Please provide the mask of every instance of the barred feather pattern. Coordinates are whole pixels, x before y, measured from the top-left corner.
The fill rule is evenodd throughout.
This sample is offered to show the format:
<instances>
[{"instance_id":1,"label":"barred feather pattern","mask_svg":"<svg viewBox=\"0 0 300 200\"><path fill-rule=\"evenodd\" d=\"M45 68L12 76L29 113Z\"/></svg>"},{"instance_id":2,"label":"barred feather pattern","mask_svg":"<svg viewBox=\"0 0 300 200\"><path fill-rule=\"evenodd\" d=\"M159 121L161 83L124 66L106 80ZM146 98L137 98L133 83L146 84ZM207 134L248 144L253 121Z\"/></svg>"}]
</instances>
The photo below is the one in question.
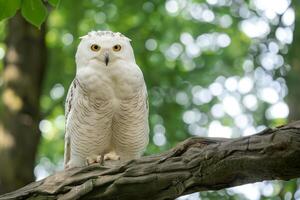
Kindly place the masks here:
<instances>
[{"instance_id":1,"label":"barred feather pattern","mask_svg":"<svg viewBox=\"0 0 300 200\"><path fill-rule=\"evenodd\" d=\"M114 114L112 122L112 142L117 154L120 155L121 160L125 161L136 158L140 157L148 143L149 138L148 137L148 112L146 92L145 90L142 90L132 97L127 99L121 100L120 105L118 111Z\"/></svg>"},{"instance_id":2,"label":"barred feather pattern","mask_svg":"<svg viewBox=\"0 0 300 200\"><path fill-rule=\"evenodd\" d=\"M65 166L76 167L85 165L86 157L93 155L103 155L113 150L120 156L121 161L125 161L140 157L147 145L149 140L148 135L149 130L148 125L148 117L147 94L145 86L136 92L132 97L119 100L117 108L115 107L114 102L108 99L102 99L90 96L86 88L80 84L79 80L75 79L72 84L68 93L66 104L66 141ZM69 140L69 147L67 145ZM69 156L68 154L68 149L69 148Z\"/></svg>"}]
</instances>

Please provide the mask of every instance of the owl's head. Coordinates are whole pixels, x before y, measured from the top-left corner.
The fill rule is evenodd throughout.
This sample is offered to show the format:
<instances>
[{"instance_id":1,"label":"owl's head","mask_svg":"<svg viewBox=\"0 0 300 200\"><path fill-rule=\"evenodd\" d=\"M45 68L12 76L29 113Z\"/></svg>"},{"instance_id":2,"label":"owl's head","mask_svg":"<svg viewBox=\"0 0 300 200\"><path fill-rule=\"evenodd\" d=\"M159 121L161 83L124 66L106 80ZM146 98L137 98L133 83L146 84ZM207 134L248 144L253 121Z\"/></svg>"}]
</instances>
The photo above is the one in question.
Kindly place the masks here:
<instances>
[{"instance_id":1,"label":"owl's head","mask_svg":"<svg viewBox=\"0 0 300 200\"><path fill-rule=\"evenodd\" d=\"M121 60L127 62L135 62L134 53L133 55L133 50L130 43L130 39L129 39L120 33L116 33L109 31L91 31L86 35L82 37L76 53L76 61L77 67L83 67L93 65L91 66L104 67L108 67L114 63Z\"/></svg>"}]
</instances>

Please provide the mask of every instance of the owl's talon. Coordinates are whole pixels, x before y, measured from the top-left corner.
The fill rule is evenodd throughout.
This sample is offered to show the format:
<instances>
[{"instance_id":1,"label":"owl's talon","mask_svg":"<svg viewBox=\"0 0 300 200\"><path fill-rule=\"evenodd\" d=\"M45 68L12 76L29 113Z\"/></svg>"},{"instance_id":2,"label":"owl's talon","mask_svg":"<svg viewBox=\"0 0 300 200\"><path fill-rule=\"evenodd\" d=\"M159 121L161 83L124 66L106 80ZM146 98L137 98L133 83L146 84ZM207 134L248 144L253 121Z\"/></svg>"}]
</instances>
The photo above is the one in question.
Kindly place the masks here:
<instances>
[{"instance_id":1,"label":"owl's talon","mask_svg":"<svg viewBox=\"0 0 300 200\"><path fill-rule=\"evenodd\" d=\"M120 160L120 156L118 155L114 152L111 152L104 155L104 161L109 160Z\"/></svg>"},{"instance_id":2,"label":"owl's talon","mask_svg":"<svg viewBox=\"0 0 300 200\"><path fill-rule=\"evenodd\" d=\"M104 156L100 155L92 155L94 156L90 156L86 158L86 164L87 166L95 163L100 163L101 164L103 160L102 157Z\"/></svg>"}]
</instances>

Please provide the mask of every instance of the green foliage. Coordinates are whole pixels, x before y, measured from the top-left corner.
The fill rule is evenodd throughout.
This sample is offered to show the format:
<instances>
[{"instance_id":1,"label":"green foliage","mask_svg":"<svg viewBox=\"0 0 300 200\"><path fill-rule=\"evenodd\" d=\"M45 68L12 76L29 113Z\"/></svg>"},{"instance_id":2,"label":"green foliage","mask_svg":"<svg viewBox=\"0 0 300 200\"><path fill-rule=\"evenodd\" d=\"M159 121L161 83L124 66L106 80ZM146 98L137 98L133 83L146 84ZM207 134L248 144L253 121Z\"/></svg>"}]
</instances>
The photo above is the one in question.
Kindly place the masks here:
<instances>
[{"instance_id":1,"label":"green foliage","mask_svg":"<svg viewBox=\"0 0 300 200\"><path fill-rule=\"evenodd\" d=\"M22 1L22 5L21 12L23 17L28 21L34 25L38 27L43 23L46 18L47 14L47 10L41 0L24 0Z\"/></svg>"},{"instance_id":2,"label":"green foliage","mask_svg":"<svg viewBox=\"0 0 300 200\"><path fill-rule=\"evenodd\" d=\"M42 0L8 0L10 1L4 0L0 0L0 21L14 16L19 9L21 9L21 13L24 18L29 22L37 27L40 27L41 25L45 20L47 16L48 12L46 7ZM61 0L48 0L49 4L56 8L59 4Z\"/></svg>"},{"instance_id":3,"label":"green foliage","mask_svg":"<svg viewBox=\"0 0 300 200\"><path fill-rule=\"evenodd\" d=\"M54 7L58 7L58 6L60 2L60 0L48 0L49 3Z\"/></svg>"},{"instance_id":4,"label":"green foliage","mask_svg":"<svg viewBox=\"0 0 300 200\"><path fill-rule=\"evenodd\" d=\"M20 8L21 4L21 0L8 0L10 1L4 0L0 0L0 21L6 18L9 18L15 15L16 11Z\"/></svg>"}]
</instances>

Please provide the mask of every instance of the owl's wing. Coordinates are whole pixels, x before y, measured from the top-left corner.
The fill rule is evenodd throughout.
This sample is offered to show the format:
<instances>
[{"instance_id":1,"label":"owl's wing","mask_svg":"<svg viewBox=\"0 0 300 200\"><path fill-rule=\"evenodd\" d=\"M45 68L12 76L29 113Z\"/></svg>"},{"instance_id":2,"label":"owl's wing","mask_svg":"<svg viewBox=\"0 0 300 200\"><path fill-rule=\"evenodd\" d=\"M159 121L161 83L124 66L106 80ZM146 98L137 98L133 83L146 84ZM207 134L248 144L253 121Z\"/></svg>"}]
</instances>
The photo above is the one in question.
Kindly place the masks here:
<instances>
[{"instance_id":1,"label":"owl's wing","mask_svg":"<svg viewBox=\"0 0 300 200\"><path fill-rule=\"evenodd\" d=\"M145 85L145 92L146 106L146 110L149 115L149 99L146 87Z\"/></svg>"},{"instance_id":2,"label":"owl's wing","mask_svg":"<svg viewBox=\"0 0 300 200\"><path fill-rule=\"evenodd\" d=\"M74 79L71 84L68 91L65 104L65 116L66 124L68 123L69 117L69 113L71 112L74 99L74 96L76 92L76 79ZM66 128L65 139L64 161L64 165L66 169L68 163L70 159L70 136Z\"/></svg>"},{"instance_id":3,"label":"owl's wing","mask_svg":"<svg viewBox=\"0 0 300 200\"><path fill-rule=\"evenodd\" d=\"M74 98L74 95L76 91L76 79L74 79L71 84L68 91L65 103L65 113L66 123L68 119L68 116L72 108L72 102Z\"/></svg>"}]
</instances>

